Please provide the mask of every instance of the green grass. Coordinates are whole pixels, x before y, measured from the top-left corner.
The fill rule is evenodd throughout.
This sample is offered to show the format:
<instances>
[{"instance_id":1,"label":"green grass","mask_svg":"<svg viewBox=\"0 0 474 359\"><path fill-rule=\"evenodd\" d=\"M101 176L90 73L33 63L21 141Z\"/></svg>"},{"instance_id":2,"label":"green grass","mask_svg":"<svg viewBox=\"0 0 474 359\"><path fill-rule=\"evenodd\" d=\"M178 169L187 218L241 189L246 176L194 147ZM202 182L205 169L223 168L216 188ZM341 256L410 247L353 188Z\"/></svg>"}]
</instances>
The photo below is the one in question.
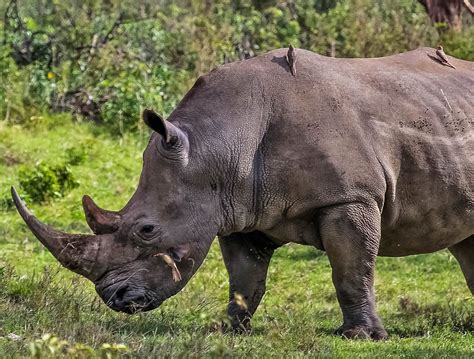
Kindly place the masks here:
<instances>
[{"instance_id":1,"label":"green grass","mask_svg":"<svg viewBox=\"0 0 474 359\"><path fill-rule=\"evenodd\" d=\"M402 258L379 258L377 267L376 286L379 311L391 338L384 342L352 341L343 340L331 334L340 324L341 317L331 280L330 267L326 256L312 248L293 245L286 246L276 252L269 271L268 290L253 320L253 331L251 335L235 336L216 332L212 328L225 317L228 285L227 276L217 244L213 245L204 265L183 291L155 311L131 316L114 312L107 308L95 294L92 283L60 267L26 228L18 214L3 202L0 212L0 357L106 357L120 356L141 357L288 357L398 357L409 358L432 357L474 357L474 302L455 260L448 252ZM72 124L69 119L60 116L53 118L45 117L29 128L0 124L0 200L7 197L10 185L17 184L19 169L34 166L40 160L47 163L64 163L71 152L81 153L81 160L70 168L80 185L63 196L42 204L30 204L30 208L47 223L69 231L87 231L80 203L81 195L88 192L102 207L119 209L131 195L138 181L142 152L147 142L147 134L117 138L110 137L88 124ZM19 335L19 340L8 339L10 332Z\"/></svg>"}]
</instances>

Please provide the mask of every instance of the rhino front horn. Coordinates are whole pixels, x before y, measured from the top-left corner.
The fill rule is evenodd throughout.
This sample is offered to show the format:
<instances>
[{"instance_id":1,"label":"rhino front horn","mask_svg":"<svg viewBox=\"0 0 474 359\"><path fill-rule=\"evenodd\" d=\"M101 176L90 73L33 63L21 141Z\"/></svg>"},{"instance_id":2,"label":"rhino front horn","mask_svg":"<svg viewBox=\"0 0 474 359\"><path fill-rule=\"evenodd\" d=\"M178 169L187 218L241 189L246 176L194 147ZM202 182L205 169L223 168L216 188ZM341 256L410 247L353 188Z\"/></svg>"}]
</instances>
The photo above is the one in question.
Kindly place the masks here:
<instances>
[{"instance_id":1,"label":"rhino front horn","mask_svg":"<svg viewBox=\"0 0 474 359\"><path fill-rule=\"evenodd\" d=\"M83 206L84 211L87 222L92 231L96 234L106 234L115 232L118 228L121 217L118 212L110 211L102 209L95 204L91 197L85 195L82 200Z\"/></svg>"},{"instance_id":2,"label":"rhino front horn","mask_svg":"<svg viewBox=\"0 0 474 359\"><path fill-rule=\"evenodd\" d=\"M63 266L75 272L84 276L92 281L98 277L98 273L94 273L94 269L99 251L100 241L99 236L78 234L70 234L58 231L48 226L40 221L29 211L16 191L12 186L11 191L12 197L16 207L21 216L31 231L39 240L53 255Z\"/></svg>"}]
</instances>

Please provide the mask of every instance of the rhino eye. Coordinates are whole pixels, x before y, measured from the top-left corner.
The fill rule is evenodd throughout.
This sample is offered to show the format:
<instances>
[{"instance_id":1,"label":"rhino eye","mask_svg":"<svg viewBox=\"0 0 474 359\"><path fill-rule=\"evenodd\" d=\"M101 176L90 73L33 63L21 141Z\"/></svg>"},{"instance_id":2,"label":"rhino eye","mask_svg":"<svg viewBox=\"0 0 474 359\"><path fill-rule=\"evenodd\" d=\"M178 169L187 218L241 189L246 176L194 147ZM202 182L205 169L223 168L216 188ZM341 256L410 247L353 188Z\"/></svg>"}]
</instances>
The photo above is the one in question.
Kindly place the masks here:
<instances>
[{"instance_id":1,"label":"rhino eye","mask_svg":"<svg viewBox=\"0 0 474 359\"><path fill-rule=\"evenodd\" d=\"M155 227L152 225L145 225L141 228L140 232L145 235L153 233Z\"/></svg>"},{"instance_id":2,"label":"rhino eye","mask_svg":"<svg viewBox=\"0 0 474 359\"><path fill-rule=\"evenodd\" d=\"M134 235L140 238L144 241L150 241L156 237L159 233L160 229L159 230L159 226L151 224L145 224L138 226L139 227L135 229Z\"/></svg>"},{"instance_id":3,"label":"rhino eye","mask_svg":"<svg viewBox=\"0 0 474 359\"><path fill-rule=\"evenodd\" d=\"M150 224L146 224L141 228L140 229L140 236L145 239L150 238L155 234L155 226L154 226Z\"/></svg>"}]
</instances>

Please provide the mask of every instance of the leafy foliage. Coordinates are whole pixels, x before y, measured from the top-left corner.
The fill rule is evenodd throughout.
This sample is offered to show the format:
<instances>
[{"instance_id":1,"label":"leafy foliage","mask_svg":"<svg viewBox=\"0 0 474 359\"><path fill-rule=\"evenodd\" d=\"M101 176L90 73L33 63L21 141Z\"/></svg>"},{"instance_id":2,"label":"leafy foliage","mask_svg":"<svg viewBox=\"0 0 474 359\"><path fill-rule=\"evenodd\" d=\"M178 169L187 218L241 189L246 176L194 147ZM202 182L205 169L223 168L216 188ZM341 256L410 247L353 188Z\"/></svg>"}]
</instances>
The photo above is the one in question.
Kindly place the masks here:
<instances>
[{"instance_id":1,"label":"leafy foliage","mask_svg":"<svg viewBox=\"0 0 474 359\"><path fill-rule=\"evenodd\" d=\"M28 123L32 116L38 116L46 110L71 112L78 118L87 118L104 125L114 134L139 129L138 113L145 107L151 107L165 114L169 114L197 76L220 64L257 55L278 47L298 46L326 55L341 57L364 57L383 56L423 46L435 46L441 41L449 54L474 61L473 22L467 19L462 33L446 31L442 24L432 25L424 9L417 1L339 0L258 1L240 0L225 0L217 2L204 2L195 0L157 1L142 0L138 2L112 0L106 2L82 1L79 6L76 0L54 1L47 0L23 1L9 0L0 10L7 16L0 26L4 34L4 41L0 46L0 72L4 80L0 84L0 117L12 122Z\"/></svg>"},{"instance_id":2,"label":"leafy foliage","mask_svg":"<svg viewBox=\"0 0 474 359\"><path fill-rule=\"evenodd\" d=\"M19 182L22 189L25 193L25 197L34 202L42 202L51 197L59 197L64 195L69 190L76 187L80 184L75 179L68 164L50 165L40 162L34 168L25 167L19 171Z\"/></svg>"},{"instance_id":3,"label":"leafy foliage","mask_svg":"<svg viewBox=\"0 0 474 359\"><path fill-rule=\"evenodd\" d=\"M127 346L123 344L117 344L103 343L98 350L97 350L90 346L80 343L71 343L66 340L57 337L50 334L45 334L39 339L37 339L29 343L30 354L32 358L62 358L66 357L71 358L103 358L110 359L122 357L128 350Z\"/></svg>"}]
</instances>

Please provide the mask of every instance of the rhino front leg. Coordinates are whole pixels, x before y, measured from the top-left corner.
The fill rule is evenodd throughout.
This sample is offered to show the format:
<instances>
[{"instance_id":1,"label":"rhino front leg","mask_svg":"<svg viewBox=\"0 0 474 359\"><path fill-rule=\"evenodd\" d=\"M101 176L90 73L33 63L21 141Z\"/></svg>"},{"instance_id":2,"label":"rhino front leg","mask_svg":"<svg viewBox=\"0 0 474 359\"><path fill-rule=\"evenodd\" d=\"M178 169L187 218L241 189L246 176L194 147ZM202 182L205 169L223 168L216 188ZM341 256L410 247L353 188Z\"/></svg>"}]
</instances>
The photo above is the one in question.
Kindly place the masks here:
<instances>
[{"instance_id":1,"label":"rhino front leg","mask_svg":"<svg viewBox=\"0 0 474 359\"><path fill-rule=\"evenodd\" d=\"M461 242L449 248L450 251L455 257L459 263L462 271L464 275L468 286L473 295L474 293L474 235L469 237Z\"/></svg>"},{"instance_id":2,"label":"rhino front leg","mask_svg":"<svg viewBox=\"0 0 474 359\"><path fill-rule=\"evenodd\" d=\"M320 235L331 265L333 282L336 288L337 296L343 315L343 326L336 332L346 338L367 338L378 340L387 338L387 334L376 312L375 305L374 284L374 269L380 241L380 227L381 223L380 212L375 203L370 205L359 203L351 203L324 210L320 223Z\"/></svg>"},{"instance_id":3,"label":"rhino front leg","mask_svg":"<svg viewBox=\"0 0 474 359\"><path fill-rule=\"evenodd\" d=\"M265 292L265 287L268 267L273 253L278 246L263 234L259 232L253 232L249 233L237 233L227 236L218 238L226 267L229 274L229 295L228 314L231 320L233 330L237 332L246 332L250 330L250 320L261 300Z\"/></svg>"}]
</instances>

